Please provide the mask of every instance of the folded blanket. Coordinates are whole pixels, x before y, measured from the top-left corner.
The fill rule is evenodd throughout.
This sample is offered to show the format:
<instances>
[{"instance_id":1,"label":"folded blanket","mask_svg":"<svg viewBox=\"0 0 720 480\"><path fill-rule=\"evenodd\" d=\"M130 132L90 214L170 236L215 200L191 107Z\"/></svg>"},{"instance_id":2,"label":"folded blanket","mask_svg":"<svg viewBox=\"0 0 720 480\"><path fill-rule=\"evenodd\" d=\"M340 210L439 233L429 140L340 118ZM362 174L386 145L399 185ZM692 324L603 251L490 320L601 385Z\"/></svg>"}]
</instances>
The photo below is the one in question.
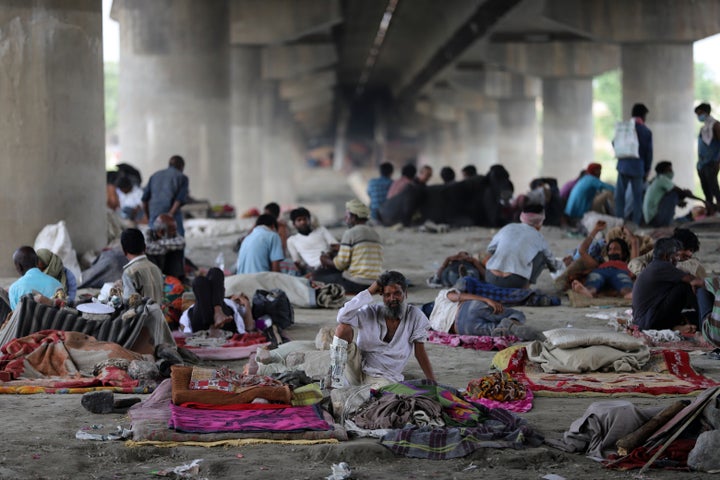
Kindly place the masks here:
<instances>
[{"instance_id":1,"label":"folded blanket","mask_svg":"<svg viewBox=\"0 0 720 480\"><path fill-rule=\"evenodd\" d=\"M641 370L650 358L650 349L644 345L633 351L622 350L605 345L596 345L572 348L557 348L545 343L535 341L527 346L528 358L532 361L538 363L545 372L552 373L580 373L590 371L604 371L629 372Z\"/></svg>"}]
</instances>

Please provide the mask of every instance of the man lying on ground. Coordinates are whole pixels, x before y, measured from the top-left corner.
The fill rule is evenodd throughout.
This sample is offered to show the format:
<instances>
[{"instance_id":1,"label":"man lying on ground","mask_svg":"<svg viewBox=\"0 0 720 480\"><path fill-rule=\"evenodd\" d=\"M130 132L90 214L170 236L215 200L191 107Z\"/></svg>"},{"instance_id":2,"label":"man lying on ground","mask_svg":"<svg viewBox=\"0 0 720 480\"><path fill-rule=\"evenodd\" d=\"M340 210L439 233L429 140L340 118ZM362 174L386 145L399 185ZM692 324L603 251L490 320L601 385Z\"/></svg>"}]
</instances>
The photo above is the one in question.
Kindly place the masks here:
<instances>
[{"instance_id":1,"label":"man lying on ground","mask_svg":"<svg viewBox=\"0 0 720 480\"><path fill-rule=\"evenodd\" d=\"M404 377L402 372L410 356L413 352L426 378L436 380L424 346L430 324L427 318L419 308L407 304L407 280L401 273L394 271L386 271L367 289L360 292L339 310L337 318L338 323L331 348L331 367L332 387L337 388L344 387L346 378L350 385L366 385L373 384L379 386L402 381ZM373 303L373 297L376 293L382 295L383 304ZM358 331L354 339L354 329Z\"/></svg>"},{"instance_id":2,"label":"man lying on ground","mask_svg":"<svg viewBox=\"0 0 720 480\"><path fill-rule=\"evenodd\" d=\"M634 275L630 271L627 266L629 259L638 255L639 240L624 226L625 235L631 239L631 247L621 238L614 238L607 243L607 258L604 262L600 263L588 253L589 247L598 233L606 228L606 222L598 221L593 229L588 235L579 248L579 252L586 265L593 269L583 284L578 279L572 282L573 291L589 298L597 297L599 292L607 287L621 296L628 299L632 298L633 282Z\"/></svg>"},{"instance_id":3,"label":"man lying on ground","mask_svg":"<svg viewBox=\"0 0 720 480\"><path fill-rule=\"evenodd\" d=\"M669 329L677 330L683 333L696 333L698 318L688 318L683 316L683 310L690 309L694 311L692 315L696 317L698 309L698 301L695 294L695 289L704 286L704 280L696 277L677 268L677 254L682 246L677 240L670 238L658 239L653 250L653 259L637 278L632 294L633 314L633 322L642 330L652 329L656 330Z\"/></svg>"},{"instance_id":4,"label":"man lying on ground","mask_svg":"<svg viewBox=\"0 0 720 480\"><path fill-rule=\"evenodd\" d=\"M452 287L461 277L470 276L479 280L484 280L485 276L485 266L476 258L465 251L461 251L456 254L447 257L434 275L427 280L428 286L437 286Z\"/></svg>"},{"instance_id":5,"label":"man lying on ground","mask_svg":"<svg viewBox=\"0 0 720 480\"><path fill-rule=\"evenodd\" d=\"M522 325L526 322L524 313L518 310L504 307L501 303L479 295L461 292L455 289L440 290L437 296L429 319L431 328L436 331L454 334L478 336L505 336L514 335L523 340L535 340L538 334L529 327Z\"/></svg>"}]
</instances>

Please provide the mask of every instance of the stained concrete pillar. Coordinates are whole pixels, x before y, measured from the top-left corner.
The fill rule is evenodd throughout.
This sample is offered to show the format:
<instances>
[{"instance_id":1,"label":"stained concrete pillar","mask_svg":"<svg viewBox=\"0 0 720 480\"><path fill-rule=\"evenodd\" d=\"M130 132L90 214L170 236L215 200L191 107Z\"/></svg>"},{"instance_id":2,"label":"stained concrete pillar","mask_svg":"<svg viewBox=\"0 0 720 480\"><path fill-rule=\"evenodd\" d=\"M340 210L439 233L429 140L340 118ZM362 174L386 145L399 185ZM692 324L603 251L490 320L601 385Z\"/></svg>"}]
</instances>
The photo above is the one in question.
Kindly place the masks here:
<instances>
[{"instance_id":1,"label":"stained concrete pillar","mask_svg":"<svg viewBox=\"0 0 720 480\"><path fill-rule=\"evenodd\" d=\"M106 244L103 84L101 3L93 0L74 0L63 2L28 2L0 1L0 129L0 204L0 276L17 276L11 260L12 252L21 245L33 245L36 236L44 225L65 220L75 251L98 250Z\"/></svg>"},{"instance_id":2,"label":"stained concrete pillar","mask_svg":"<svg viewBox=\"0 0 720 480\"><path fill-rule=\"evenodd\" d=\"M515 188L515 195L528 191L530 181L538 176L539 170L537 142L538 130L535 99L522 97L502 99L498 101L499 119L498 144L498 163L502 164L508 171Z\"/></svg>"},{"instance_id":3,"label":"stained concrete pillar","mask_svg":"<svg viewBox=\"0 0 720 480\"><path fill-rule=\"evenodd\" d=\"M499 116L496 107L481 111L470 110L466 112L467 120L467 128L464 135L461 139L464 149L465 157L460 168L469 164L475 165L479 172L483 172L488 170L490 166L498 163L498 146Z\"/></svg>"},{"instance_id":4,"label":"stained concrete pillar","mask_svg":"<svg viewBox=\"0 0 720 480\"><path fill-rule=\"evenodd\" d=\"M670 160L673 164L675 173L674 182L684 188L692 188L695 183L695 166L696 158L694 152L695 138L700 125L695 119L693 108L694 93L693 84L693 51L691 43L666 44L654 43L652 44L629 44L622 47L622 99L624 117L629 118L633 103L644 103L648 108L647 124L653 134L654 157L653 166L660 160Z\"/></svg>"},{"instance_id":5,"label":"stained concrete pillar","mask_svg":"<svg viewBox=\"0 0 720 480\"><path fill-rule=\"evenodd\" d=\"M155 171L166 167L168 158L175 153L186 159L186 172L190 181L190 194L196 198L205 198L215 202L232 201L230 169L228 71L230 63L228 53L228 6L226 1L199 2L195 0L163 0L150 2L143 0L117 0L116 17L120 25L119 103L119 136L123 161L137 166L146 178Z\"/></svg>"},{"instance_id":6,"label":"stained concrete pillar","mask_svg":"<svg viewBox=\"0 0 720 480\"><path fill-rule=\"evenodd\" d=\"M543 83L543 120L542 124L543 150L543 159L540 171L541 176L557 178L560 183L571 177L570 172L578 172L594 159L592 105L593 101L592 78L544 78Z\"/></svg>"},{"instance_id":7,"label":"stained concrete pillar","mask_svg":"<svg viewBox=\"0 0 720 480\"><path fill-rule=\"evenodd\" d=\"M232 198L233 204L239 212L258 205L263 198L262 131L260 105L260 97L262 90L260 47L233 46L230 53L231 65L231 159Z\"/></svg>"}]
</instances>

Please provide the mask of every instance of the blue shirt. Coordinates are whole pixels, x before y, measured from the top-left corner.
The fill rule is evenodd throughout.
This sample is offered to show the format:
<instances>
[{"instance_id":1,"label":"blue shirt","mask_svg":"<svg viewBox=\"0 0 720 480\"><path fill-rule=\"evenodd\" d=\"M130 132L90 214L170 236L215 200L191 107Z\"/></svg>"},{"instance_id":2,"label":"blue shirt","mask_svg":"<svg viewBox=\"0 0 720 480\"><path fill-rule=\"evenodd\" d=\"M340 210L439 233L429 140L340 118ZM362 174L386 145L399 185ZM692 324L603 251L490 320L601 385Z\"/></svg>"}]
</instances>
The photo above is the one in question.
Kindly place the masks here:
<instances>
[{"instance_id":1,"label":"blue shirt","mask_svg":"<svg viewBox=\"0 0 720 480\"><path fill-rule=\"evenodd\" d=\"M271 263L275 261L282 261L284 257L280 236L265 225L259 225L254 228L250 234L246 236L241 245L236 265L238 274L255 273L271 271Z\"/></svg>"},{"instance_id":2,"label":"blue shirt","mask_svg":"<svg viewBox=\"0 0 720 480\"><path fill-rule=\"evenodd\" d=\"M720 140L713 137L710 145L705 144L702 139L701 134L698 137L698 155L697 170L701 170L704 166L720 161Z\"/></svg>"},{"instance_id":3,"label":"blue shirt","mask_svg":"<svg viewBox=\"0 0 720 480\"><path fill-rule=\"evenodd\" d=\"M388 191L393 182L391 178L382 176L371 179L368 183L367 192L370 199L371 218L377 220L378 218L378 211L387 198Z\"/></svg>"},{"instance_id":4,"label":"blue shirt","mask_svg":"<svg viewBox=\"0 0 720 480\"><path fill-rule=\"evenodd\" d=\"M614 187L603 182L593 175L587 174L580 178L572 189L569 196L567 205L564 213L570 217L578 218L583 216L591 207L594 199L598 191L605 189L614 191Z\"/></svg>"},{"instance_id":5,"label":"blue shirt","mask_svg":"<svg viewBox=\"0 0 720 480\"><path fill-rule=\"evenodd\" d=\"M630 157L618 159L617 170L620 174L631 177L644 177L649 173L652 165L653 157L653 148L652 133L648 127L641 123L636 123L636 131L638 136L639 148L639 158L634 158Z\"/></svg>"},{"instance_id":6,"label":"blue shirt","mask_svg":"<svg viewBox=\"0 0 720 480\"><path fill-rule=\"evenodd\" d=\"M36 291L49 298L53 297L57 290L63 290L63 285L56 279L44 273L37 268L32 268L10 286L9 292L10 307L14 310L24 295L32 293Z\"/></svg>"},{"instance_id":7,"label":"blue shirt","mask_svg":"<svg viewBox=\"0 0 720 480\"><path fill-rule=\"evenodd\" d=\"M149 225L153 225L154 220L161 214L166 213L170 210L175 201L178 201L181 205L186 203L189 191L189 182L187 177L179 170L174 167L169 167L155 173L151 176L145 189L142 198L142 202L148 202L149 218ZM179 208L174 216L177 226L177 231L180 236L184 236L184 228L182 222L182 214Z\"/></svg>"}]
</instances>

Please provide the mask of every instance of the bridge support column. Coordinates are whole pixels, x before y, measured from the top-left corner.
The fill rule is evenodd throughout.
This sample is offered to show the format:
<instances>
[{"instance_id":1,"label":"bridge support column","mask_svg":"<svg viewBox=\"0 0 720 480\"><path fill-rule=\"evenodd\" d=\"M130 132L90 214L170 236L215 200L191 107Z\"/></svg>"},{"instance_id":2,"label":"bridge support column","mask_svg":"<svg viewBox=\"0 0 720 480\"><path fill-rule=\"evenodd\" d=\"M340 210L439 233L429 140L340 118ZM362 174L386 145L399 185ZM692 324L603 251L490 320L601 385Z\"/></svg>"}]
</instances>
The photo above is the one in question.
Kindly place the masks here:
<instances>
[{"instance_id":1,"label":"bridge support column","mask_svg":"<svg viewBox=\"0 0 720 480\"><path fill-rule=\"evenodd\" d=\"M98 250L106 244L106 207L104 159L104 133L102 43L102 15L100 1L78 0L61 7L59 2L11 2L0 9L0 63L3 67L0 77L0 161L3 169L0 178L0 261L0 276L17 276L11 260L12 252L21 245L33 245L36 236L45 225L65 220L76 252Z\"/></svg>"}]
</instances>

